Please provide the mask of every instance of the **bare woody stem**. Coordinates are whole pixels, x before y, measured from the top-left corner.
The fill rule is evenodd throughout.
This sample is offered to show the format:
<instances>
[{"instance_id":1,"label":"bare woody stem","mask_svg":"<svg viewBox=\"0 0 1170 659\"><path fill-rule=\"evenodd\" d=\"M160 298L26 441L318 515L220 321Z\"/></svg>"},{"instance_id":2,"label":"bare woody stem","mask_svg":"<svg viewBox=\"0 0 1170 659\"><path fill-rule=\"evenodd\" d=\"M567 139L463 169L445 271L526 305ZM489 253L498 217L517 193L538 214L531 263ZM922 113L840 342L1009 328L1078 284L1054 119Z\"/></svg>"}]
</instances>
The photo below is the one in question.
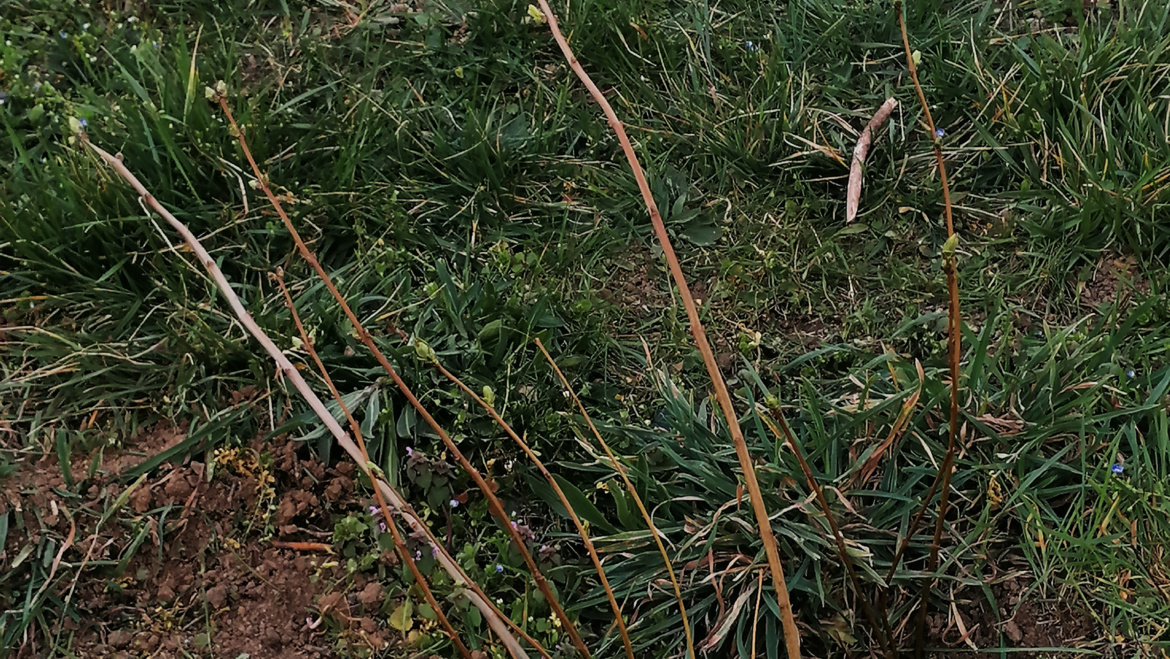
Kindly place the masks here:
<instances>
[{"instance_id":1,"label":"bare woody stem","mask_svg":"<svg viewBox=\"0 0 1170 659\"><path fill-rule=\"evenodd\" d=\"M959 393L960 381L959 365L961 354L961 321L956 256L954 250L956 244L948 179L940 139L923 89L919 79L907 31L903 0L896 0L895 7L908 68L922 109L932 143L940 179L948 239L944 254L949 299L948 314L948 335L950 386L949 432L947 450L941 466L940 501L927 567L929 573L937 568L942 535L948 507L955 457L958 447ZM916 656L922 656L925 639L926 607L931 585L929 578L924 585L919 606Z\"/></svg>"},{"instance_id":2,"label":"bare woody stem","mask_svg":"<svg viewBox=\"0 0 1170 659\"><path fill-rule=\"evenodd\" d=\"M281 291L303 344L345 417L365 462L361 468L372 484L375 480L368 466L370 461L367 449L360 428L329 375L301 321L292 298L284 282L282 269L278 268L273 276ZM471 654L461 640L430 589L426 579L417 566L397 527L395 517L391 514L379 489L374 487L374 495L399 555L409 568L427 603L435 613L441 625L453 642L461 657L471 659Z\"/></svg>"},{"instance_id":3,"label":"bare woody stem","mask_svg":"<svg viewBox=\"0 0 1170 659\"><path fill-rule=\"evenodd\" d=\"M605 97L580 64L559 28L556 17L546 0L537 0L554 37L568 64L604 112L623 149L649 213L652 225L687 313L690 329L712 383L715 395L725 418L743 475L771 572L782 622L788 659L800 659L800 639L784 576L778 547L770 524L770 520L756 476L755 467L743 436L730 395L711 349L694 300L639 161L622 123Z\"/></svg>"},{"instance_id":4,"label":"bare woody stem","mask_svg":"<svg viewBox=\"0 0 1170 659\"><path fill-rule=\"evenodd\" d=\"M271 203L293 239L302 257L308 262L337 301L359 337L410 403L434 432L438 435L454 458L472 479L488 501L490 509L521 555L541 592L579 652L588 659L591 655L574 624L557 600L543 575L533 559L524 541L492 488L473 465L469 462L446 432L417 398L376 344L313 253L306 245L268 185L267 178L258 166L249 149L242 130L236 122L224 97L220 95L217 100L229 122L245 156L253 171L259 186Z\"/></svg>"},{"instance_id":5,"label":"bare woody stem","mask_svg":"<svg viewBox=\"0 0 1170 659\"><path fill-rule=\"evenodd\" d=\"M349 456L360 465L364 465L364 459L358 447L336 420L291 362L259 326L245 308L221 270L193 233L151 195L119 159L93 144L82 134L81 141L120 175L139 194L146 204L166 220L183 238L212 279L243 327L256 339L275 362L280 372L289 380ZM512 635L508 627L480 591L475 591L470 598L513 657L523 659L528 656ZM374 479L374 484L414 531L429 535L429 530L415 515L403 513L410 509L405 500L382 479ZM457 582L465 582L465 575L452 558L437 544L439 550L437 558L439 565Z\"/></svg>"},{"instance_id":6,"label":"bare woody stem","mask_svg":"<svg viewBox=\"0 0 1170 659\"><path fill-rule=\"evenodd\" d=\"M576 393L539 338L535 338L535 343L547 360L567 392L571 397L593 435L606 454L613 468L619 475L628 491L632 496L653 537L668 574L680 612L689 658L696 659L693 637L686 608L682 597L680 585L662 539L662 534L657 528L646 506L636 488L629 478L623 465L602 437Z\"/></svg>"}]
</instances>

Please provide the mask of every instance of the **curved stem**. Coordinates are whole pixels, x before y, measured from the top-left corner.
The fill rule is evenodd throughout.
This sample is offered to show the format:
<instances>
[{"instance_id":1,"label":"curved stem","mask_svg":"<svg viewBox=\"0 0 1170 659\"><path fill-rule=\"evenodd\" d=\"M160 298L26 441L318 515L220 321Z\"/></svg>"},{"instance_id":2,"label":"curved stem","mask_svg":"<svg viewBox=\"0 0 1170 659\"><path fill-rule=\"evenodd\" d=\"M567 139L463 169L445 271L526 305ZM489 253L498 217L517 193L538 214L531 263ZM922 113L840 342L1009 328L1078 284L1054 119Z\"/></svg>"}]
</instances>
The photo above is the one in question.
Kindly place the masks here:
<instances>
[{"instance_id":1,"label":"curved stem","mask_svg":"<svg viewBox=\"0 0 1170 659\"><path fill-rule=\"evenodd\" d=\"M783 628L788 659L800 659L800 639L785 580L778 548L757 478L753 461L743 436L731 398L710 346L694 300L641 166L623 125L604 95L581 66L558 26L556 17L546 0L538 0L554 38L569 65L604 112L623 149L649 213L654 232L662 248L674 281L687 313L691 332L713 385L715 396L723 412L742 472L771 572Z\"/></svg>"}]
</instances>

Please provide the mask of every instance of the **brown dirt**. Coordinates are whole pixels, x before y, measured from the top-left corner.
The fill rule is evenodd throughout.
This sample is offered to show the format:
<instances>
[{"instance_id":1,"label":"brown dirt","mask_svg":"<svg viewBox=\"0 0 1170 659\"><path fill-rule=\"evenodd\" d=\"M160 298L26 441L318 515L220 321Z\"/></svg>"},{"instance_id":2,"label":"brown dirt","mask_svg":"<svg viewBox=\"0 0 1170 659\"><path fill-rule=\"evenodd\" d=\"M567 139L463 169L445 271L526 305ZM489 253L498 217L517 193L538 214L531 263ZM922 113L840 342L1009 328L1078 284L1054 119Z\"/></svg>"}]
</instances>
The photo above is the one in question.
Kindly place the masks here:
<instances>
[{"instance_id":1,"label":"brown dirt","mask_svg":"<svg viewBox=\"0 0 1170 659\"><path fill-rule=\"evenodd\" d=\"M1091 616L1061 600L1045 600L1026 596L1027 582L1018 578L991 585L991 589L998 607L998 624L996 613L981 591L968 591L969 598L957 597L955 607L947 614L938 614L930 618L930 636L933 645L951 648L949 653L937 653L939 657L952 656L955 651L963 656L998 657L1002 634L1002 647L1015 649L1028 648L1068 648L1069 652L1033 652L1012 650L1011 656L1020 659L1070 659L1084 655L1071 650L1102 650L1103 634Z\"/></svg>"},{"instance_id":2,"label":"brown dirt","mask_svg":"<svg viewBox=\"0 0 1170 659\"><path fill-rule=\"evenodd\" d=\"M650 250L642 246L632 246L629 252L616 262L612 279L595 293L598 297L632 313L640 318L648 317L668 305L670 297L669 289L665 286L670 278ZM700 297L696 291L695 296Z\"/></svg>"},{"instance_id":3,"label":"brown dirt","mask_svg":"<svg viewBox=\"0 0 1170 659\"><path fill-rule=\"evenodd\" d=\"M1089 280L1085 282L1081 291L1081 303L1091 308L1097 308L1104 304L1113 304L1121 296L1123 300L1134 294L1148 295L1150 291L1149 281L1141 276L1136 258L1132 256L1126 257L1113 255L1103 257L1098 263Z\"/></svg>"},{"instance_id":4,"label":"brown dirt","mask_svg":"<svg viewBox=\"0 0 1170 659\"><path fill-rule=\"evenodd\" d=\"M308 658L334 656L338 633L351 645L381 652L392 638L380 613L385 595L380 584L348 580L332 555L278 548L260 538L267 523L279 540L329 542L333 514L360 508L354 496L353 465L327 468L296 443L284 438L239 451L244 458L268 451L273 459L265 470L253 458L216 465L212 479L206 464L193 458L183 464L162 466L130 493L120 474L144 458L183 440L186 427L163 422L127 442L127 449L105 452L95 479L67 489L58 464L52 458L21 464L0 493L0 512L10 512L10 532L0 554L0 569L7 570L22 548L46 538L74 538L62 555L62 568L84 562L89 565L78 579L66 579L56 596L70 599L82 621L63 620L64 637L73 636L72 651L82 657L176 657L192 655ZM43 656L45 638L30 638L15 656ZM122 510L99 528L97 518L121 497ZM75 476L85 477L90 458L82 455L73 466ZM125 571L119 574L112 565L130 555ZM135 551L130 545L143 529L145 538ZM63 495L70 489L82 491L80 499ZM268 492L257 486L268 481Z\"/></svg>"}]
</instances>

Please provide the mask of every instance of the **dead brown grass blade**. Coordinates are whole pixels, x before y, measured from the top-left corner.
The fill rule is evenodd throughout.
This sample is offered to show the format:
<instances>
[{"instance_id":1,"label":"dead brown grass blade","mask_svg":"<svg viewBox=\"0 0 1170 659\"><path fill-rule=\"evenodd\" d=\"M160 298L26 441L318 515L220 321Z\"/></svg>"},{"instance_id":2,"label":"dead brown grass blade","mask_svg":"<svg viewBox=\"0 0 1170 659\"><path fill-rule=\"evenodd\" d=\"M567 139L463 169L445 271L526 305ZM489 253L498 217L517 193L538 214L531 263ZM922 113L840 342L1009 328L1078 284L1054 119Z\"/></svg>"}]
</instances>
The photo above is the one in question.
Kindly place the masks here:
<instances>
[{"instance_id":1,"label":"dead brown grass blade","mask_svg":"<svg viewBox=\"0 0 1170 659\"><path fill-rule=\"evenodd\" d=\"M916 360L915 364L919 377L919 386L905 402L886 439L877 447L866 461L850 480L850 486L867 483L880 464L882 459L892 446L896 443L908 426L911 414L916 407L921 395L924 382L924 372L920 362Z\"/></svg>"},{"instance_id":2,"label":"dead brown grass blade","mask_svg":"<svg viewBox=\"0 0 1170 659\"><path fill-rule=\"evenodd\" d=\"M657 528L644 502L626 472L625 468L603 438L574 390L539 338L535 338L534 342L547 360L578 409L594 437L603 450L634 500L653 537L668 574L680 612L689 657L696 658L691 627L681 592L681 587L674 571L671 560L662 540L662 535Z\"/></svg>"},{"instance_id":3,"label":"dead brown grass blade","mask_svg":"<svg viewBox=\"0 0 1170 659\"><path fill-rule=\"evenodd\" d=\"M558 601L532 557L521 535L491 486L461 452L455 443L417 398L376 344L313 253L306 245L270 188L266 175L261 171L251 153L242 130L234 119L223 93L217 91L214 98L224 113L252 169L261 190L267 197L293 239L301 256L308 262L336 300L358 335L399 389L428 425L439 437L460 466L472 479L488 501L490 509L524 560L537 586L579 652L588 659L591 655L574 624Z\"/></svg>"},{"instance_id":4,"label":"dead brown grass blade","mask_svg":"<svg viewBox=\"0 0 1170 659\"><path fill-rule=\"evenodd\" d=\"M162 217L180 234L226 299L234 314L246 331L256 339L275 362L280 372L289 380L345 451L359 466L368 468L360 450L310 387L293 364L258 325L239 299L230 283L194 234L151 195L141 183L117 157L96 146L82 133L79 137L83 143L104 161L137 192L148 206ZM457 582L471 584L460 567L434 539L430 532L400 495L380 477L371 481L414 531L428 536L438 551L436 558L440 566ZM510 620L499 614L490 601L477 587L468 596L514 659L526 659L528 655L512 635L509 626Z\"/></svg>"},{"instance_id":5,"label":"dead brown grass blade","mask_svg":"<svg viewBox=\"0 0 1170 659\"><path fill-rule=\"evenodd\" d=\"M854 149L853 153L847 190L846 209L846 223L850 223L856 219L863 182L863 165L875 133L883 125L897 105L896 99L890 96L874 115L863 130Z\"/></svg>"},{"instance_id":6,"label":"dead brown grass blade","mask_svg":"<svg viewBox=\"0 0 1170 659\"><path fill-rule=\"evenodd\" d=\"M303 345L317 367L318 371L344 415L365 463L360 467L372 484L376 481L368 466L372 464L360 428L329 375L300 319L291 295L284 281L282 268L278 268L273 276L281 291L287 309L289 309ZM471 654L461 640L430 589L428 582L417 566L414 559L397 527L396 518L390 511L379 489L374 487L374 495L398 553L411 572L425 600L435 613L440 624L455 645L461 657L471 659Z\"/></svg>"},{"instance_id":7,"label":"dead brown grass blade","mask_svg":"<svg viewBox=\"0 0 1170 659\"><path fill-rule=\"evenodd\" d=\"M771 572L783 626L787 654L789 659L800 659L800 639L785 580L778 548L757 479L753 462L742 433L729 393L710 346L685 276L682 270L636 154L621 122L604 95L581 66L558 26L556 17L546 0L537 0L553 35L569 65L604 112L623 149L649 212L654 231L663 250L674 281L686 310L692 335L701 354L731 436L741 468Z\"/></svg>"},{"instance_id":8,"label":"dead brown grass blade","mask_svg":"<svg viewBox=\"0 0 1170 659\"><path fill-rule=\"evenodd\" d=\"M939 507L927 567L927 572L933 572L937 567L942 535L949 502L951 478L958 446L959 389L960 385L959 363L961 354L961 320L956 261L957 237L954 231L951 197L941 142L941 135L936 128L917 71L907 32L904 3L900 0L896 0L895 7L908 68L923 111L936 159L943 198L946 226L948 238L943 248L943 255L949 293L948 318L948 339L951 400L950 405L948 447L940 469L941 474ZM932 583L928 578L923 588L918 614L916 656L922 657L925 640L926 607Z\"/></svg>"}]
</instances>

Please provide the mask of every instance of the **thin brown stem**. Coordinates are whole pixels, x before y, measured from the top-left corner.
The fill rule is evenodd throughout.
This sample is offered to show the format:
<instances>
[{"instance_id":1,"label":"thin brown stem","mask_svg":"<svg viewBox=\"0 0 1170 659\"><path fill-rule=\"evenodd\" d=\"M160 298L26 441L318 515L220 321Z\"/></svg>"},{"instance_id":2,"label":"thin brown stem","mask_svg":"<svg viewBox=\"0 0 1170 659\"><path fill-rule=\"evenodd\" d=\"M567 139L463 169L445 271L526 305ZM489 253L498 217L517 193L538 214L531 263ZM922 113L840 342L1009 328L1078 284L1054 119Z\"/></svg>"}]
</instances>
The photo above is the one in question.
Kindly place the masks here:
<instances>
[{"instance_id":1,"label":"thin brown stem","mask_svg":"<svg viewBox=\"0 0 1170 659\"><path fill-rule=\"evenodd\" d=\"M937 567L942 535L949 502L951 480L955 457L958 447L959 392L959 365L961 349L961 321L955 249L956 243L952 214L952 204L942 147L925 94L919 79L906 27L904 2L896 0L895 9L909 71L923 111L935 155L941 185L948 238L944 253L949 298L948 315L948 339L951 400L950 405L948 446L940 469L941 473L939 508L926 571L933 572ZM929 578L923 587L918 614L916 656L922 657L925 638L926 607L932 582Z\"/></svg>"},{"instance_id":2,"label":"thin brown stem","mask_svg":"<svg viewBox=\"0 0 1170 659\"><path fill-rule=\"evenodd\" d=\"M292 363L260 327L243 305L229 282L210 255L190 229L158 202L125 166L120 159L91 143L83 132L80 136L81 141L104 161L136 191L147 205L167 221L182 237L214 282L241 324L265 350L276 364L280 373L290 381L347 454L359 465L364 464L364 459L356 444L343 429ZM481 591L475 589L469 599L480 610L488 624L515 659L526 659L528 655L512 635L505 620ZM375 485L414 531L430 535L429 530L399 494L385 480L377 479ZM467 582L466 575L454 560L440 546L437 558L439 564L456 582Z\"/></svg>"},{"instance_id":3,"label":"thin brown stem","mask_svg":"<svg viewBox=\"0 0 1170 659\"><path fill-rule=\"evenodd\" d=\"M568 513L581 538L591 559L610 604L628 659L634 659L632 645L620 607L613 592L599 556L583 524L554 477L528 445L498 413L493 406L486 402L460 379L436 361L434 365L444 376L480 405L522 450L553 489Z\"/></svg>"},{"instance_id":4,"label":"thin brown stem","mask_svg":"<svg viewBox=\"0 0 1170 659\"><path fill-rule=\"evenodd\" d=\"M371 463L360 427L352 415L318 355L301 321L290 293L284 281L282 268L277 268L273 276L283 295L285 306L289 309L303 345L315 364L321 376L344 415L365 462L360 467L372 484L376 481L369 467ZM460 655L466 659L471 659L470 652L463 643L432 593L427 581L417 566L379 489L374 487L373 492L399 555L406 564L414 577L427 603L436 614L440 624L454 643Z\"/></svg>"},{"instance_id":5,"label":"thin brown stem","mask_svg":"<svg viewBox=\"0 0 1170 659\"><path fill-rule=\"evenodd\" d=\"M578 409L591 432L603 450L634 500L653 537L668 574L680 612L688 651L688 656L692 659L696 657L692 633L679 582L672 566L672 562L662 540L662 534L657 528L649 511L621 462L603 438L574 390L539 338L535 338L534 342L547 360Z\"/></svg>"},{"instance_id":6,"label":"thin brown stem","mask_svg":"<svg viewBox=\"0 0 1170 659\"><path fill-rule=\"evenodd\" d=\"M716 398L722 410L740 465L772 576L783 627L788 659L800 659L800 639L785 580L778 547L756 475L754 463L743 436L731 398L710 346L694 300L639 161L622 123L604 95L581 66L558 26L557 19L546 0L538 0L553 36L570 67L585 86L603 111L625 154L648 210L653 227L686 310L691 331L713 386Z\"/></svg>"},{"instance_id":7,"label":"thin brown stem","mask_svg":"<svg viewBox=\"0 0 1170 659\"><path fill-rule=\"evenodd\" d=\"M358 335L399 389L432 430L436 433L461 467L472 479L488 501L490 510L508 535L528 567L539 589L579 652L588 659L591 655L574 624L555 597L545 578L538 568L518 530L514 528L510 517L491 487L477 470L464 456L455 443L413 393L373 340L313 253L306 245L270 188L266 177L253 158L243 133L233 116L224 97L219 95L218 101L252 169L260 188L269 200L292 237L302 258L309 263L338 303Z\"/></svg>"}]
</instances>

